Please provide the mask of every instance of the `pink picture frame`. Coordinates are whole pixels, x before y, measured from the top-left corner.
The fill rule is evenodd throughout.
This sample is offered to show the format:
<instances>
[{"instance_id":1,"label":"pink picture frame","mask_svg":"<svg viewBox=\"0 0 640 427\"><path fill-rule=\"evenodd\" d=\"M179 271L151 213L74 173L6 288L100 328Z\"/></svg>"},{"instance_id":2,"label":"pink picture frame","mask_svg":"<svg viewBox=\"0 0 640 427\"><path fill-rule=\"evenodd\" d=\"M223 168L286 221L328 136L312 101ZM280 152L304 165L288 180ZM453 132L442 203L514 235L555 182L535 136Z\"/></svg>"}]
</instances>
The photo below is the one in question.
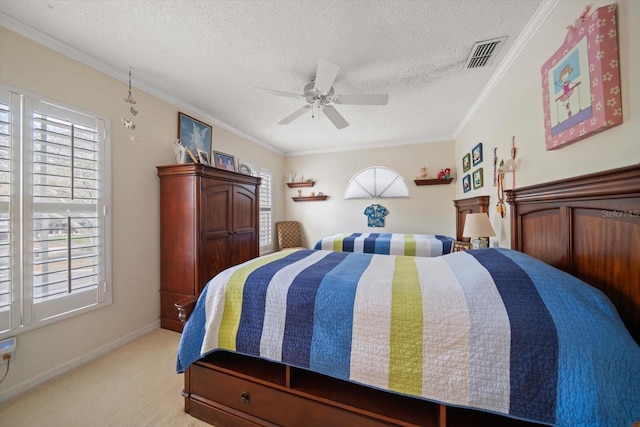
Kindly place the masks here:
<instances>
[{"instance_id":1,"label":"pink picture frame","mask_svg":"<svg viewBox=\"0 0 640 427\"><path fill-rule=\"evenodd\" d=\"M563 44L545 63L541 69L544 111L545 143L546 150L557 149L619 124L623 122L621 97L617 26L616 5L612 4L597 9L589 15L589 5L574 24L568 27L568 32Z\"/></svg>"}]
</instances>

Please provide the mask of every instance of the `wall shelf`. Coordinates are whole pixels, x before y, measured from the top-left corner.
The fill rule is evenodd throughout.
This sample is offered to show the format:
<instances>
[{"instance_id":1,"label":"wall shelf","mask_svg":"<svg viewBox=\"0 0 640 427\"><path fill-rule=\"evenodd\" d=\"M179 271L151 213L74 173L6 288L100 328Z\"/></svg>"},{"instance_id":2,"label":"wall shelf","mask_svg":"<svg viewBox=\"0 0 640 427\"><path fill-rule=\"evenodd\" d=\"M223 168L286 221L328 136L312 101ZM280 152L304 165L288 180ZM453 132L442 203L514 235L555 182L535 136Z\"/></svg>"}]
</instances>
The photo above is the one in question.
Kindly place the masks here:
<instances>
[{"instance_id":1,"label":"wall shelf","mask_svg":"<svg viewBox=\"0 0 640 427\"><path fill-rule=\"evenodd\" d=\"M311 187L316 183L313 181L304 181L302 182L288 182L286 183L289 188Z\"/></svg>"},{"instance_id":2,"label":"wall shelf","mask_svg":"<svg viewBox=\"0 0 640 427\"><path fill-rule=\"evenodd\" d=\"M313 201L321 201L326 200L328 196L324 195L320 195L322 196L306 196L292 197L292 198L294 202Z\"/></svg>"},{"instance_id":3,"label":"wall shelf","mask_svg":"<svg viewBox=\"0 0 640 427\"><path fill-rule=\"evenodd\" d=\"M415 185L419 186L430 185L443 185L450 184L453 180L455 178L448 178L444 179L418 179L414 180Z\"/></svg>"}]
</instances>

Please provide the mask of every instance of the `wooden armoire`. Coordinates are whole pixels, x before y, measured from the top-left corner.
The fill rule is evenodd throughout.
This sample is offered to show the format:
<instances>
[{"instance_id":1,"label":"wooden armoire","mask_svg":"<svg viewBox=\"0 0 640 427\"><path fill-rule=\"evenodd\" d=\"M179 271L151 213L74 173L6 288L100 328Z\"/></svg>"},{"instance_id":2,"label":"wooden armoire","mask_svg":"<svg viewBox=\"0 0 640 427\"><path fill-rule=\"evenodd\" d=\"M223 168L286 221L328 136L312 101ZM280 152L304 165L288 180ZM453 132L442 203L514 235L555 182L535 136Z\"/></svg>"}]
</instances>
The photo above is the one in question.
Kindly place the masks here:
<instances>
[{"instance_id":1,"label":"wooden armoire","mask_svg":"<svg viewBox=\"0 0 640 427\"><path fill-rule=\"evenodd\" d=\"M161 274L161 328L182 332L182 323L178 320L175 302L189 296L197 296L211 278L222 270L259 256L259 192L260 178L197 164L190 163L156 167L160 178Z\"/></svg>"}]
</instances>

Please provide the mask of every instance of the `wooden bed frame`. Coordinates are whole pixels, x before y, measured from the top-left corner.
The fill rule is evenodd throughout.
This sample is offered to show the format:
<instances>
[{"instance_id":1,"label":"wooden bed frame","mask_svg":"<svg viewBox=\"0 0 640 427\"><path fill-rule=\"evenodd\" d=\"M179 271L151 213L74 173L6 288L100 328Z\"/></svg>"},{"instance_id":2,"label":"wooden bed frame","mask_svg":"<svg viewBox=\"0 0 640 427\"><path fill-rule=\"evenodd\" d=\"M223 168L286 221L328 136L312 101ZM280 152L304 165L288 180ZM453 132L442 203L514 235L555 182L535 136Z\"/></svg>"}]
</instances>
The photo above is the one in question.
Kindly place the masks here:
<instances>
[{"instance_id":1,"label":"wooden bed frame","mask_svg":"<svg viewBox=\"0 0 640 427\"><path fill-rule=\"evenodd\" d=\"M193 364L185 374L185 412L216 426L398 426L529 426L533 424L481 412L451 407L361 386L289 366L225 352L217 352ZM624 321L638 342L640 331L640 266L638 260L640 252L640 165L508 191L508 200L511 205L512 248L532 255L586 280L602 290L616 304ZM473 198L460 201L458 211L468 212L464 206L475 203ZM186 317L191 307L182 305L181 317Z\"/></svg>"}]
</instances>

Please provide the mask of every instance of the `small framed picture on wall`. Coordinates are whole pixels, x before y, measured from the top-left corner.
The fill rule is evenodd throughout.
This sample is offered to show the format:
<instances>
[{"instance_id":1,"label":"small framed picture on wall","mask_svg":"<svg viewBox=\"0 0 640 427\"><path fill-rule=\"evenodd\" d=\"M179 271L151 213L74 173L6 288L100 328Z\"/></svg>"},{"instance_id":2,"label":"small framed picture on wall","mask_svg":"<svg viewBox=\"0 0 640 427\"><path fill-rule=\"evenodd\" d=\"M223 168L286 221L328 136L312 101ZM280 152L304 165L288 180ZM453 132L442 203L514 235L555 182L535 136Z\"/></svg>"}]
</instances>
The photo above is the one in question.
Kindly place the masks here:
<instances>
[{"instance_id":1,"label":"small framed picture on wall","mask_svg":"<svg viewBox=\"0 0 640 427\"><path fill-rule=\"evenodd\" d=\"M471 176L468 174L464 176L462 180L463 190L465 193L471 190Z\"/></svg>"},{"instance_id":2,"label":"small framed picture on wall","mask_svg":"<svg viewBox=\"0 0 640 427\"><path fill-rule=\"evenodd\" d=\"M463 168L463 172L466 172L470 170L471 166L471 157L470 153L467 153L463 158L462 162Z\"/></svg>"},{"instance_id":3,"label":"small framed picture on wall","mask_svg":"<svg viewBox=\"0 0 640 427\"><path fill-rule=\"evenodd\" d=\"M475 166L481 163L483 159L482 147L482 143L478 143L472 150L471 154L472 156L472 162L473 166Z\"/></svg>"},{"instance_id":4,"label":"small framed picture on wall","mask_svg":"<svg viewBox=\"0 0 640 427\"><path fill-rule=\"evenodd\" d=\"M483 187L483 168L479 168L473 172L473 189L477 189Z\"/></svg>"}]
</instances>

